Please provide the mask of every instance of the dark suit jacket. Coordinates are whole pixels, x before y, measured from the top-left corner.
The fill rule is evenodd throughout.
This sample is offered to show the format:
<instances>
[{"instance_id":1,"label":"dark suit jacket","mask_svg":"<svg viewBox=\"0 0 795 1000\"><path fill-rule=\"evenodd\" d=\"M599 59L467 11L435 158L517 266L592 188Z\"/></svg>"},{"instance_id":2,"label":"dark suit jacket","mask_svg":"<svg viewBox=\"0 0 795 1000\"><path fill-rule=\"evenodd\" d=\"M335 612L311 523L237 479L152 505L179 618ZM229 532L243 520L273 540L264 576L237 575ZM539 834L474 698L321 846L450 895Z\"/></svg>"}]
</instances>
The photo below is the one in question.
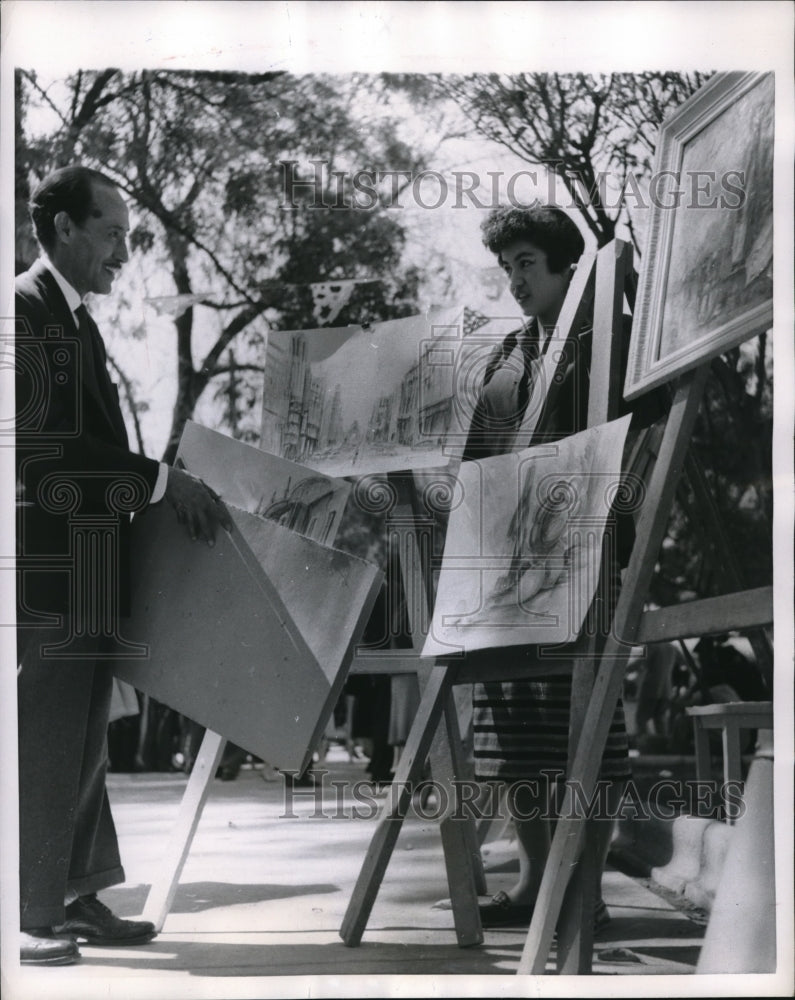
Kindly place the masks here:
<instances>
[{"instance_id":1,"label":"dark suit jacket","mask_svg":"<svg viewBox=\"0 0 795 1000\"><path fill-rule=\"evenodd\" d=\"M22 569L18 591L18 613L21 623L38 612L67 612L70 566L74 556L74 526L96 527L100 535L112 528L119 545L112 558L101 544L92 571L100 580L112 574L107 586L118 587L121 614L127 611L130 513L147 508L160 469L157 462L130 451L116 387L107 374L104 345L92 320L88 328L77 332L71 310L50 270L40 261L16 278L16 425L18 514L17 518L18 564Z\"/></svg>"}]
</instances>

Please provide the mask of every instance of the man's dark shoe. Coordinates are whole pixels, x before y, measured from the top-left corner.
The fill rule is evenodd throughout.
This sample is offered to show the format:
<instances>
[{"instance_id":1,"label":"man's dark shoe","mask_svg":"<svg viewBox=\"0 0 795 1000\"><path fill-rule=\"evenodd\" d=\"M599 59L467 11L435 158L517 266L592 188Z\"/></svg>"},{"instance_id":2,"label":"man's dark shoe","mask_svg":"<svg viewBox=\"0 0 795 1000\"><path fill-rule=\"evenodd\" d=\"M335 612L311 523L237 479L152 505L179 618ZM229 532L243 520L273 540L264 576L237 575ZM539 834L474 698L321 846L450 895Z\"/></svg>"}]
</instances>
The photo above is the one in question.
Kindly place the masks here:
<instances>
[{"instance_id":1,"label":"man's dark shoe","mask_svg":"<svg viewBox=\"0 0 795 1000\"><path fill-rule=\"evenodd\" d=\"M55 966L60 966L73 964L79 961L80 955L78 947L74 940L55 938L52 927L32 928L21 931L20 940L20 961L22 965Z\"/></svg>"},{"instance_id":2,"label":"man's dark shoe","mask_svg":"<svg viewBox=\"0 0 795 1000\"><path fill-rule=\"evenodd\" d=\"M66 919L63 924L54 928L55 935L75 938L82 943L90 945L124 946L146 944L156 936L155 926L149 921L134 921L122 919L113 914L111 910L97 898L96 893L80 897L66 907L65 913Z\"/></svg>"}]
</instances>

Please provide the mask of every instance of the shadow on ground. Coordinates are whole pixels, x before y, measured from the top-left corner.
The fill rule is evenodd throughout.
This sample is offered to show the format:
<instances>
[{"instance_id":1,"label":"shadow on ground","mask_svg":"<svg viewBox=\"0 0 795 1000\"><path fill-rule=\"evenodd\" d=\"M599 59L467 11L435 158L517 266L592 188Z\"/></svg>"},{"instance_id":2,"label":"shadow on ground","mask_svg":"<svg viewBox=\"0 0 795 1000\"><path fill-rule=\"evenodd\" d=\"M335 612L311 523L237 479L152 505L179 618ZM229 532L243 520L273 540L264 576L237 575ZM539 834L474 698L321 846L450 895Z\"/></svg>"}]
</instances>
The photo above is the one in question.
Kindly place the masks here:
<instances>
[{"instance_id":1,"label":"shadow on ground","mask_svg":"<svg viewBox=\"0 0 795 1000\"><path fill-rule=\"evenodd\" d=\"M170 913L196 913L229 906L296 898L308 895L335 893L341 892L339 885L328 883L295 885L273 884L247 884L207 881L198 881L182 884L178 887L174 901L169 910ZM142 913L150 887L144 883L136 886L111 888L103 891L102 898L120 917L136 916Z\"/></svg>"},{"instance_id":2,"label":"shadow on ground","mask_svg":"<svg viewBox=\"0 0 795 1000\"><path fill-rule=\"evenodd\" d=\"M186 972L202 977L256 976L389 975L509 975L515 972L520 957L523 938L513 947L503 945L492 955L487 948L463 949L454 944L421 946L386 943L365 943L350 949L341 943L278 944L278 934L269 933L263 942L241 942L239 932L236 941L227 943L210 940L204 942L157 939L147 946L111 954L106 950L83 946L84 961L94 968L158 971L163 973Z\"/></svg>"}]
</instances>

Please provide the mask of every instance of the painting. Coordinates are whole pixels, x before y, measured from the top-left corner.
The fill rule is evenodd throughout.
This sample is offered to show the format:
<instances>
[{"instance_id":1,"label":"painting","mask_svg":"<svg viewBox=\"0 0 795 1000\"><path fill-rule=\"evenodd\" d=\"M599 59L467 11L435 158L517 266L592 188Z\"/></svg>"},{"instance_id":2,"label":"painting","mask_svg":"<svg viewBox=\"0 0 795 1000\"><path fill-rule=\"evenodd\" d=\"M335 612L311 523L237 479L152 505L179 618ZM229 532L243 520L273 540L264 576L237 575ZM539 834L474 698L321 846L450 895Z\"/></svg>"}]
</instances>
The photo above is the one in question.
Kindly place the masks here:
<instances>
[{"instance_id":1,"label":"painting","mask_svg":"<svg viewBox=\"0 0 795 1000\"><path fill-rule=\"evenodd\" d=\"M333 477L354 477L447 465L467 435L471 412L455 400L466 398L465 384L471 379L473 344L481 345L473 354L482 361L493 348L517 323L516 318L489 318L471 310L452 307L370 325L297 331L269 331L267 340L260 448ZM460 366L458 354L466 337L470 348L465 369Z\"/></svg>"},{"instance_id":2,"label":"painting","mask_svg":"<svg viewBox=\"0 0 795 1000\"><path fill-rule=\"evenodd\" d=\"M557 442L461 465L444 549L431 628L423 649L423 656L448 656L477 649L529 644L557 644L577 638L598 584L601 547L608 514L621 489L621 458L630 419L629 415Z\"/></svg>"},{"instance_id":3,"label":"painting","mask_svg":"<svg viewBox=\"0 0 795 1000\"><path fill-rule=\"evenodd\" d=\"M661 128L650 192L650 220L633 324L625 397L630 400L771 327L773 315L773 200L774 74L732 72L716 74L666 121Z\"/></svg>"},{"instance_id":4,"label":"painting","mask_svg":"<svg viewBox=\"0 0 795 1000\"><path fill-rule=\"evenodd\" d=\"M187 470L198 476L228 504L262 518L277 522L299 533L329 546L334 542L351 490L351 484L344 480L331 478L202 426L189 420L182 433L176 457L181 460Z\"/></svg>"},{"instance_id":5,"label":"painting","mask_svg":"<svg viewBox=\"0 0 795 1000\"><path fill-rule=\"evenodd\" d=\"M281 769L302 771L330 718L346 678L354 650L374 604L382 577L377 567L300 534L272 520L230 506L233 532L220 531L214 549L192 543L185 532L176 531L173 510L161 503L134 519L132 616L125 624L125 638L148 645L148 658L114 661L116 677Z\"/></svg>"}]
</instances>

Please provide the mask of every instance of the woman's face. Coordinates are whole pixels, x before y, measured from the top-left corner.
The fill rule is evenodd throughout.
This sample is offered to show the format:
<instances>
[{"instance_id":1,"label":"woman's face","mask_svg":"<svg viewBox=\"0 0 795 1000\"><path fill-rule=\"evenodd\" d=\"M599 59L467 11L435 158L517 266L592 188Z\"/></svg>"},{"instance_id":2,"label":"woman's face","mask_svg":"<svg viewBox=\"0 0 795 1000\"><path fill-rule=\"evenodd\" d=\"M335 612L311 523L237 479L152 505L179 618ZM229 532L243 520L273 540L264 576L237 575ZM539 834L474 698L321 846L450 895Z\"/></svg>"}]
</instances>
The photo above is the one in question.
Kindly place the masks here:
<instances>
[{"instance_id":1,"label":"woman's face","mask_svg":"<svg viewBox=\"0 0 795 1000\"><path fill-rule=\"evenodd\" d=\"M546 252L525 240L519 240L505 247L499 255L499 261L509 278L511 292L525 315L534 316L545 326L551 326L556 322L566 294L572 273L570 267L559 273L549 271Z\"/></svg>"}]
</instances>

